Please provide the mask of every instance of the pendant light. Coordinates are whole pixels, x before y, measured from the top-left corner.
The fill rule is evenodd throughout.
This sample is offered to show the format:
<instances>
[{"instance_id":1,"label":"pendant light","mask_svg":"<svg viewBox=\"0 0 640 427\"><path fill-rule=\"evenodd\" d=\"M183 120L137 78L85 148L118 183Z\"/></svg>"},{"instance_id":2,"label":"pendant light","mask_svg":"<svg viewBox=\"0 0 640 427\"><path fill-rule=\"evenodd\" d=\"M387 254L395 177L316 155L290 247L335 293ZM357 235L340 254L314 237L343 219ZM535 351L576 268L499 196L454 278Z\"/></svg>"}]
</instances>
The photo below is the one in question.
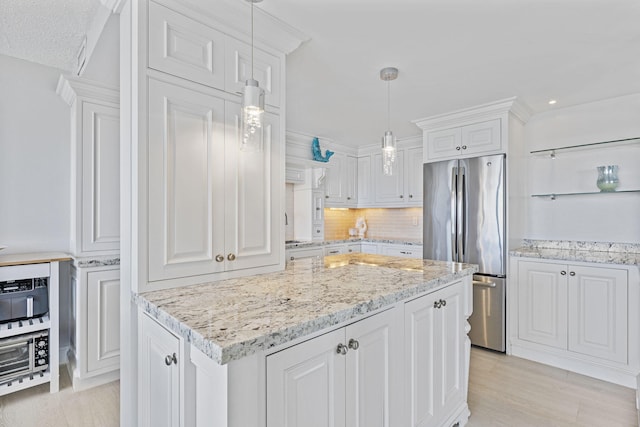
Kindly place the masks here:
<instances>
[{"instance_id":1,"label":"pendant light","mask_svg":"<svg viewBox=\"0 0 640 427\"><path fill-rule=\"evenodd\" d=\"M259 87L259 83L254 78L254 19L253 14L254 8L254 4L263 0L245 0L251 3L251 78L246 81L242 96L242 130L241 151L250 152L258 152L262 151L262 125L264 110L264 101L265 93L263 89Z\"/></svg>"},{"instance_id":2,"label":"pendant light","mask_svg":"<svg viewBox=\"0 0 640 427\"><path fill-rule=\"evenodd\" d=\"M382 139L382 155L383 171L384 175L390 176L394 174L394 166L396 155L396 143L395 138L390 128L390 81L396 79L398 75L398 69L393 67L388 67L380 70L380 79L387 82L387 128Z\"/></svg>"}]
</instances>

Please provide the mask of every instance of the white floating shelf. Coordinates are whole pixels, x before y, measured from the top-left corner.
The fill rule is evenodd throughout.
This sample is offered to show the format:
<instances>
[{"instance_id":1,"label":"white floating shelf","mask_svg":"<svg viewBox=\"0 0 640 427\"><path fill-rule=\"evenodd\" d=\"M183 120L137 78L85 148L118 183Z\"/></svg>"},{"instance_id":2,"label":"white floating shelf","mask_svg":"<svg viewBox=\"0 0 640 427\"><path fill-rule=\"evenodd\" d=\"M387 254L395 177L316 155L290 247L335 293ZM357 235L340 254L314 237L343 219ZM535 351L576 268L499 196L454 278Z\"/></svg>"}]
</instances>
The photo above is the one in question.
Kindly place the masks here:
<instances>
[{"instance_id":1,"label":"white floating shelf","mask_svg":"<svg viewBox=\"0 0 640 427\"><path fill-rule=\"evenodd\" d=\"M42 371L40 372L32 373L22 377L17 378L2 384L0 384L0 396L1 396L38 385L46 383L50 381L51 376L49 371Z\"/></svg>"},{"instance_id":2,"label":"white floating shelf","mask_svg":"<svg viewBox=\"0 0 640 427\"><path fill-rule=\"evenodd\" d=\"M0 324L0 338L4 338L39 331L49 329L51 326L51 322L48 314L41 317L4 323Z\"/></svg>"}]
</instances>

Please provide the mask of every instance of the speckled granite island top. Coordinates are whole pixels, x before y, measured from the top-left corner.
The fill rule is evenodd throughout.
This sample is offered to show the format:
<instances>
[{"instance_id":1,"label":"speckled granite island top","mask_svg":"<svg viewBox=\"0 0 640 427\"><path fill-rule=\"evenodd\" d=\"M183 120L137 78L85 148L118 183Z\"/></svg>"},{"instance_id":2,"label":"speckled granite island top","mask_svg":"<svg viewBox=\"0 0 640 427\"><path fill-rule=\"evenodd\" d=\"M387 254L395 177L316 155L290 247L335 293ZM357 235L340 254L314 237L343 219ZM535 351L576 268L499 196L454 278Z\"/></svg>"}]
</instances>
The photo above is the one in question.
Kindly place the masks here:
<instances>
[{"instance_id":1,"label":"speckled granite island top","mask_svg":"<svg viewBox=\"0 0 640 427\"><path fill-rule=\"evenodd\" d=\"M182 336L219 364L224 364L346 321L433 289L460 278L471 275L478 270L475 265L364 254L349 254L297 260L288 264L284 271L185 287L133 295L133 300L149 314L175 333Z\"/></svg>"}]
</instances>

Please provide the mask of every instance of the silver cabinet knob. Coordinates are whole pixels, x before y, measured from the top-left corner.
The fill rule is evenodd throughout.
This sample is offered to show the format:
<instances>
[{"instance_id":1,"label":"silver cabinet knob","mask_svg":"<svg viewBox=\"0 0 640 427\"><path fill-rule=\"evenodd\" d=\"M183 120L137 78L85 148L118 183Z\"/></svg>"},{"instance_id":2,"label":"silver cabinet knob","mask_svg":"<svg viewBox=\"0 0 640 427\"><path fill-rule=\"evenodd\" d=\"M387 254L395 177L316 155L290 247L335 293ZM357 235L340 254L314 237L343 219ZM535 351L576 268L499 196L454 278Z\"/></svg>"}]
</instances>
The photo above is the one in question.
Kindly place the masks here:
<instances>
[{"instance_id":1,"label":"silver cabinet knob","mask_svg":"<svg viewBox=\"0 0 640 427\"><path fill-rule=\"evenodd\" d=\"M440 301L434 301L434 308L438 309L441 308L441 304Z\"/></svg>"},{"instance_id":2,"label":"silver cabinet knob","mask_svg":"<svg viewBox=\"0 0 640 427\"><path fill-rule=\"evenodd\" d=\"M398 197L402 198L405 196L401 195Z\"/></svg>"},{"instance_id":3,"label":"silver cabinet knob","mask_svg":"<svg viewBox=\"0 0 640 427\"><path fill-rule=\"evenodd\" d=\"M235 254L231 253L229 253L227 257L228 260L230 261L234 261L236 258Z\"/></svg>"},{"instance_id":4,"label":"silver cabinet knob","mask_svg":"<svg viewBox=\"0 0 640 427\"><path fill-rule=\"evenodd\" d=\"M327 199L330 197L327 195L325 195L325 198Z\"/></svg>"},{"instance_id":5,"label":"silver cabinet knob","mask_svg":"<svg viewBox=\"0 0 640 427\"><path fill-rule=\"evenodd\" d=\"M215 260L218 262L223 262L224 260L224 256L220 254L218 254L217 256L216 254Z\"/></svg>"},{"instance_id":6,"label":"silver cabinet knob","mask_svg":"<svg viewBox=\"0 0 640 427\"><path fill-rule=\"evenodd\" d=\"M571 275L569 276L574 276L577 274L573 271L572 270L569 274Z\"/></svg>"},{"instance_id":7,"label":"silver cabinet knob","mask_svg":"<svg viewBox=\"0 0 640 427\"><path fill-rule=\"evenodd\" d=\"M168 367L169 366L172 364L177 364L177 357L175 353L171 354L173 355L167 355L165 358L165 363Z\"/></svg>"},{"instance_id":8,"label":"silver cabinet knob","mask_svg":"<svg viewBox=\"0 0 640 427\"><path fill-rule=\"evenodd\" d=\"M348 351L348 347L341 343L339 343L336 349L336 353L343 355L346 355Z\"/></svg>"},{"instance_id":9,"label":"silver cabinet knob","mask_svg":"<svg viewBox=\"0 0 640 427\"><path fill-rule=\"evenodd\" d=\"M291 255L290 260L294 260L295 258L296 257L292 256Z\"/></svg>"},{"instance_id":10,"label":"silver cabinet knob","mask_svg":"<svg viewBox=\"0 0 640 427\"><path fill-rule=\"evenodd\" d=\"M566 271L561 271L560 274L564 276L565 274L566 276Z\"/></svg>"},{"instance_id":11,"label":"silver cabinet knob","mask_svg":"<svg viewBox=\"0 0 640 427\"><path fill-rule=\"evenodd\" d=\"M463 150L466 150L467 148L466 144L465 146L464 144L462 147Z\"/></svg>"},{"instance_id":12,"label":"silver cabinet knob","mask_svg":"<svg viewBox=\"0 0 640 427\"><path fill-rule=\"evenodd\" d=\"M446 300L440 300L441 304L441 306L444 306L442 307L446 306L447 303Z\"/></svg>"},{"instance_id":13,"label":"silver cabinet knob","mask_svg":"<svg viewBox=\"0 0 640 427\"><path fill-rule=\"evenodd\" d=\"M347 197L347 200L351 200L351 197Z\"/></svg>"},{"instance_id":14,"label":"silver cabinet knob","mask_svg":"<svg viewBox=\"0 0 640 427\"><path fill-rule=\"evenodd\" d=\"M461 148L462 147L458 146L457 145L456 150L460 151L458 150L461 150Z\"/></svg>"},{"instance_id":15,"label":"silver cabinet knob","mask_svg":"<svg viewBox=\"0 0 640 427\"><path fill-rule=\"evenodd\" d=\"M351 349L356 350L359 348L359 342L356 340L352 338L353 339L350 339L348 343L348 347Z\"/></svg>"},{"instance_id":16,"label":"silver cabinet knob","mask_svg":"<svg viewBox=\"0 0 640 427\"><path fill-rule=\"evenodd\" d=\"M410 193L409 198L413 198L413 195L411 194Z\"/></svg>"}]
</instances>

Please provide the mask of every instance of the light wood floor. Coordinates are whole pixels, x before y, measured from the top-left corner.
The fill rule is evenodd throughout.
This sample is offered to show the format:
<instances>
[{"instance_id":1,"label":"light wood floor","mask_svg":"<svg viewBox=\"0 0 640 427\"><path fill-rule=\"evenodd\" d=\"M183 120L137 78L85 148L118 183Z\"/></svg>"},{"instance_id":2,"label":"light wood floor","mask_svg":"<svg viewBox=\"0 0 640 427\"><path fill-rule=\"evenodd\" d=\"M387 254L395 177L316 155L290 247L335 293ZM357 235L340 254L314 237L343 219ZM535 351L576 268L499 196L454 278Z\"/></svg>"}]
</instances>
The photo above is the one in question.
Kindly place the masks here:
<instances>
[{"instance_id":1,"label":"light wood floor","mask_svg":"<svg viewBox=\"0 0 640 427\"><path fill-rule=\"evenodd\" d=\"M472 415L468 427L498 426L519 427L576 426L585 427L627 427L638 426L635 404L635 391L601 381L524 360L472 348L469 402ZM5 396L0 397L0 427L29 427L36 426L59 427L118 427L118 415L119 383L115 382L78 393L73 392L65 369L61 369L61 391L56 394L49 394L47 384Z\"/></svg>"}]
</instances>

